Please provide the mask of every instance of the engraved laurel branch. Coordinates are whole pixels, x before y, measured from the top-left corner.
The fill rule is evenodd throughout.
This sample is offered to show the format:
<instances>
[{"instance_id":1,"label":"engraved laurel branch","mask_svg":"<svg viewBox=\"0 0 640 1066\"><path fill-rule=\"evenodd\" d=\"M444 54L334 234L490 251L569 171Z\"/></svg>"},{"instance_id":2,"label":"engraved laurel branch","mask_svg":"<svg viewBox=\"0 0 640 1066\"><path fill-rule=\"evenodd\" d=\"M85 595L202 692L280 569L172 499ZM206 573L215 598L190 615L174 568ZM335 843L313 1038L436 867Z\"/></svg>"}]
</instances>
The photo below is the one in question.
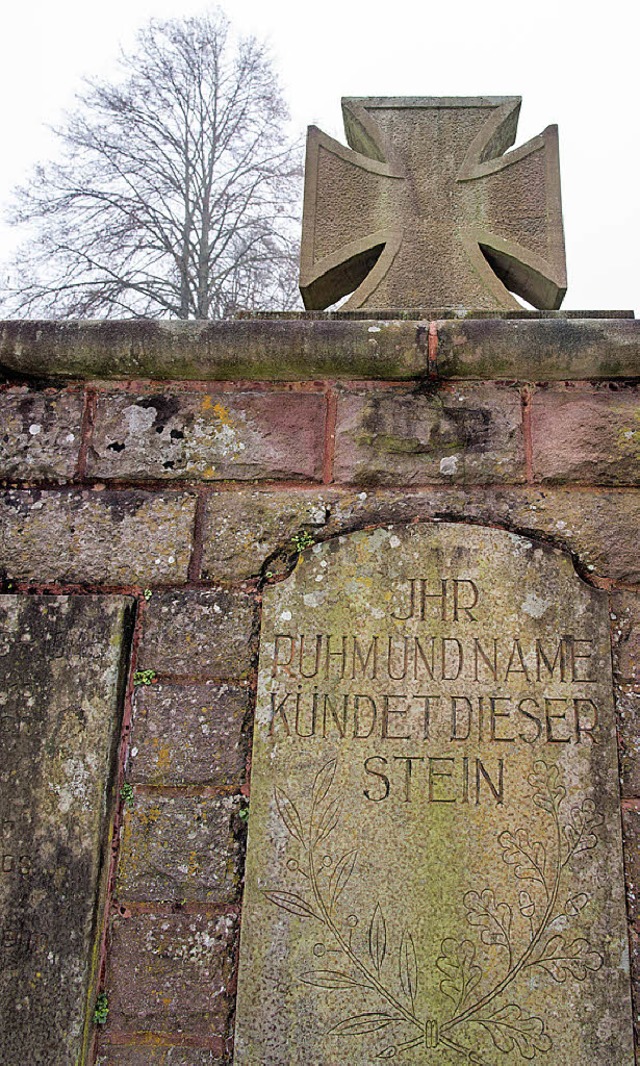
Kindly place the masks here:
<instances>
[{"instance_id":1,"label":"engraved laurel branch","mask_svg":"<svg viewBox=\"0 0 640 1066\"><path fill-rule=\"evenodd\" d=\"M302 858L288 858L287 869L305 882L301 892L265 891L266 899L291 914L318 922L327 930L344 969L320 968L303 973L303 982L327 990L365 989L378 997L379 1009L348 1016L329 1030L335 1035L360 1036L388 1029L399 1034L376 1054L379 1059L393 1059L412 1049L446 1047L476 1066L489 1066L484 1054L461 1043L488 1035L496 1049L505 1054L515 1051L529 1061L554 1046L541 1017L527 1013L512 997L511 987L521 973L537 969L561 984L571 977L581 982L604 962L585 937L567 937L563 930L590 902L585 892L567 898L561 907L565 871L573 858L595 847L602 818L589 798L567 811L566 792L557 767L537 761L529 778L534 806L548 815L548 833L545 842L534 840L526 828L503 832L497 837L503 859L520 885L516 902L521 918L517 931L513 924L514 909L509 902L499 901L491 888L464 894L466 921L483 944L502 956L504 975L492 984L486 980L476 957L476 945L469 939L444 938L435 965L441 976L439 989L452 1005L449 1016L441 1020L417 1014L416 1003L420 979L414 936L408 927L403 930L392 967L384 912L378 901L371 917L362 951L354 947L354 933L360 918L351 912L345 919L341 901L357 866L358 849L347 850L334 861L325 843L338 825L341 812L338 800L331 796L338 760L326 761L314 778L308 816L304 821L296 805L279 787L274 790L277 811ZM317 943L313 954L323 956L328 949ZM459 1028L468 1025L478 1027L472 1036Z\"/></svg>"}]
</instances>

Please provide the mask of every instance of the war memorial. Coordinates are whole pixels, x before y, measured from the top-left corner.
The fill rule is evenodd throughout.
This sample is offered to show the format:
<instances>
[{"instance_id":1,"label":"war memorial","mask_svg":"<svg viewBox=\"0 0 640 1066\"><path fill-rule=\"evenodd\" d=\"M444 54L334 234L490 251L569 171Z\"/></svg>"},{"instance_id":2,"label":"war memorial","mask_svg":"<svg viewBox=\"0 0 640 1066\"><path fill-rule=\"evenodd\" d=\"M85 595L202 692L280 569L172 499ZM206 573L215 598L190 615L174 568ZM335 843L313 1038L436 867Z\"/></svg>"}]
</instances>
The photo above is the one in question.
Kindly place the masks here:
<instances>
[{"instance_id":1,"label":"war memorial","mask_svg":"<svg viewBox=\"0 0 640 1066\"><path fill-rule=\"evenodd\" d=\"M640 987L638 903L640 807L638 482L640 329L632 311L560 310L567 286L556 126L515 149L518 97L344 99L345 146L312 126L308 133L300 281L306 311L199 322L1 322L0 557L0 1063L41 1066L352 1066L392 1060L408 1065L634 1066Z\"/></svg>"}]
</instances>

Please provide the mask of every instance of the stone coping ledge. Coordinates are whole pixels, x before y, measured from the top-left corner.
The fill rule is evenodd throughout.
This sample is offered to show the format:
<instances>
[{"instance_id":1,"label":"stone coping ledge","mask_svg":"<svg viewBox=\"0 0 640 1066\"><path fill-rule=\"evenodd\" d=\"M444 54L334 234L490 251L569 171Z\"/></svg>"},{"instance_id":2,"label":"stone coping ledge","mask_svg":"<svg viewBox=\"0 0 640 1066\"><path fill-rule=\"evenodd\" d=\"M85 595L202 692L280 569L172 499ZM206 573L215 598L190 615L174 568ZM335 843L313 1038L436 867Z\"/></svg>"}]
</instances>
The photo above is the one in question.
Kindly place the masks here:
<instances>
[{"instance_id":1,"label":"stone coping ledge","mask_svg":"<svg viewBox=\"0 0 640 1066\"><path fill-rule=\"evenodd\" d=\"M396 309L379 310L370 309L349 311L281 311L265 312L240 311L233 317L237 320L384 320L421 321L425 319L430 321L472 319L523 319L527 320L546 319L632 319L636 317L633 310L532 310L527 309L515 310L482 310L443 308Z\"/></svg>"},{"instance_id":2,"label":"stone coping ledge","mask_svg":"<svg viewBox=\"0 0 640 1066\"><path fill-rule=\"evenodd\" d=\"M334 317L252 318L229 321L86 320L82 321L17 320L0 322L0 374L6 382L51 383L74 380L129 379L223 381L305 381L322 379L369 380L473 379L526 381L624 379L640 377L640 320L625 318L528 317L496 318L438 319L433 326L414 320Z\"/></svg>"}]
</instances>

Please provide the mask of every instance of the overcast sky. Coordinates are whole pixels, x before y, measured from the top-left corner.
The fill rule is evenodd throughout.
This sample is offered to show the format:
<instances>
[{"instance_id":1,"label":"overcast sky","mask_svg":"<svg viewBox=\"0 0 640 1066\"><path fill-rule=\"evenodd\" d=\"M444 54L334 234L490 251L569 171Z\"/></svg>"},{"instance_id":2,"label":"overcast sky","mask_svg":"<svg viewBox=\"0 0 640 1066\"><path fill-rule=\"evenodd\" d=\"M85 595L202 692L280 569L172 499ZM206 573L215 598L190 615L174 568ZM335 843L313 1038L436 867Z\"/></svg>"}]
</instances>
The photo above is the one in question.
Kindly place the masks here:
<instances>
[{"instance_id":1,"label":"overcast sky","mask_svg":"<svg viewBox=\"0 0 640 1066\"><path fill-rule=\"evenodd\" d=\"M268 42L298 129L313 123L343 141L340 96L522 95L523 101L517 145L540 132L547 124L558 122L569 283L565 309L635 309L640 315L640 139L638 135L639 76L638 43L640 20L638 5L627 0L613 0L597 5L571 0L538 0L534 4L502 0L390 0L385 4L372 0L324 0L307 4L298 0L231 0L223 6L233 25ZM32 0L28 3L5 2L0 17L2 60L0 67L1 131L0 204L7 205L12 187L24 178L33 164L51 154L52 142L45 125L58 123L65 108L71 107L83 75L109 77L121 46L132 47L136 30L152 17L176 17L204 12L209 5L190 0L109 0L108 4L81 0ZM0 224L0 259L5 259L15 242L12 230Z\"/></svg>"}]
</instances>

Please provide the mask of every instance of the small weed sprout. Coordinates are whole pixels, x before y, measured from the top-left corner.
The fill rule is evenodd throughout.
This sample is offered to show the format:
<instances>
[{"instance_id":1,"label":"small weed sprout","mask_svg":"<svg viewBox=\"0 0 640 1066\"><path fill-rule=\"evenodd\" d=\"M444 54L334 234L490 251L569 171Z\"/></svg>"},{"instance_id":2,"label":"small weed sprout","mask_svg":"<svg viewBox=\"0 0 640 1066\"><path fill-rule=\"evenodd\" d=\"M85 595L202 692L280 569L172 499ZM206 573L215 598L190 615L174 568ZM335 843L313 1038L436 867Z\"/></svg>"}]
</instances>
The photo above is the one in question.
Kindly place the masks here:
<instances>
[{"instance_id":1,"label":"small weed sprout","mask_svg":"<svg viewBox=\"0 0 640 1066\"><path fill-rule=\"evenodd\" d=\"M106 992L102 992L97 996L94 1013L94 1024L100 1026L104 1026L107 1022L109 1011L108 996Z\"/></svg>"},{"instance_id":2,"label":"small weed sprout","mask_svg":"<svg viewBox=\"0 0 640 1066\"><path fill-rule=\"evenodd\" d=\"M292 536L291 541L293 548L300 554L314 543L314 539L310 532L306 530L301 530Z\"/></svg>"},{"instance_id":3,"label":"small weed sprout","mask_svg":"<svg viewBox=\"0 0 640 1066\"><path fill-rule=\"evenodd\" d=\"M122 786L120 792L120 796L127 808L131 810L134 806L134 793L132 785L128 782L125 782Z\"/></svg>"},{"instance_id":4,"label":"small weed sprout","mask_svg":"<svg viewBox=\"0 0 640 1066\"><path fill-rule=\"evenodd\" d=\"M238 812L238 816L242 821L246 825L249 819L249 807L244 805Z\"/></svg>"},{"instance_id":5,"label":"small weed sprout","mask_svg":"<svg viewBox=\"0 0 640 1066\"><path fill-rule=\"evenodd\" d=\"M155 670L152 669L148 670L139 670L134 673L133 682L134 686L149 685L153 684L157 678L157 674Z\"/></svg>"},{"instance_id":6,"label":"small weed sprout","mask_svg":"<svg viewBox=\"0 0 640 1066\"><path fill-rule=\"evenodd\" d=\"M143 592L143 596L145 600L147 602L151 599L152 595L152 590L149 588L145 588Z\"/></svg>"}]
</instances>

